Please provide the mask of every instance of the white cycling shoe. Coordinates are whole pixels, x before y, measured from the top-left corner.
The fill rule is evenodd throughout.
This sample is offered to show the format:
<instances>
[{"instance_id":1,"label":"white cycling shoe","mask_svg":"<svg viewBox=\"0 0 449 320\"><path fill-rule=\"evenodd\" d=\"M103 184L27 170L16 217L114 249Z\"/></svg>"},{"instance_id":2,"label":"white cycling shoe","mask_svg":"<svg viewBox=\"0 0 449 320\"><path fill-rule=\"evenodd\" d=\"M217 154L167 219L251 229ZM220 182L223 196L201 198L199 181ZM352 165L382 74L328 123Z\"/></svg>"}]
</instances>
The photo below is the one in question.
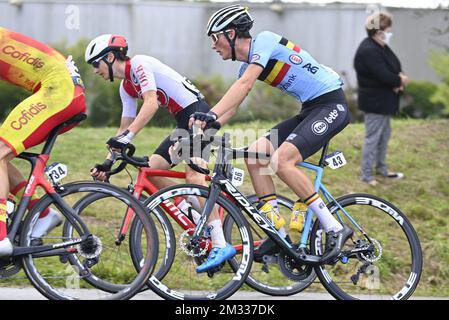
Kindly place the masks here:
<instances>
[{"instance_id":1,"label":"white cycling shoe","mask_svg":"<svg viewBox=\"0 0 449 320\"><path fill-rule=\"evenodd\" d=\"M9 239L10 238L6 238L0 241L0 257L11 256L13 251L13 247Z\"/></svg>"},{"instance_id":2,"label":"white cycling shoe","mask_svg":"<svg viewBox=\"0 0 449 320\"><path fill-rule=\"evenodd\" d=\"M62 223L62 219L61 214L57 211L51 208L50 207L48 215L42 218L39 218L34 227L31 236L33 238L40 238L46 235L47 234L56 227L60 225Z\"/></svg>"}]
</instances>

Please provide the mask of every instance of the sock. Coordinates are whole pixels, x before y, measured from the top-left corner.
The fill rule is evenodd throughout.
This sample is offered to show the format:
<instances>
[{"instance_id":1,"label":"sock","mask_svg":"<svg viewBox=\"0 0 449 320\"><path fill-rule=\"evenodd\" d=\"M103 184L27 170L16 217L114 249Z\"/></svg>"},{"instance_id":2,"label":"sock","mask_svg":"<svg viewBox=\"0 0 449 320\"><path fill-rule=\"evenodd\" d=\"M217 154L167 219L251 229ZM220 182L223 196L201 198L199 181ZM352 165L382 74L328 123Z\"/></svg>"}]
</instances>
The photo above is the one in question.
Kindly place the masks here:
<instances>
[{"instance_id":1,"label":"sock","mask_svg":"<svg viewBox=\"0 0 449 320\"><path fill-rule=\"evenodd\" d=\"M5 239L7 235L6 218L7 220L7 200L5 199L0 199L0 241Z\"/></svg>"},{"instance_id":2,"label":"sock","mask_svg":"<svg viewBox=\"0 0 449 320\"><path fill-rule=\"evenodd\" d=\"M18 202L21 199L25 191L26 185L27 187L27 182L23 181L11 190L11 194L15 196ZM41 199L35 194L34 194L31 199L27 207L28 211L29 210ZM43 218L47 216L49 212L49 208L48 207L40 214L39 218Z\"/></svg>"},{"instance_id":3,"label":"sock","mask_svg":"<svg viewBox=\"0 0 449 320\"><path fill-rule=\"evenodd\" d=\"M279 212L279 209L276 194L270 194L259 198L259 201L264 201L269 203L274 207L272 208L278 212ZM279 235L283 238L287 237L287 233L284 227L280 227L282 228L278 229Z\"/></svg>"},{"instance_id":4,"label":"sock","mask_svg":"<svg viewBox=\"0 0 449 320\"><path fill-rule=\"evenodd\" d=\"M278 205L277 201L276 194L268 194L270 195L266 195L259 198L259 201L263 201L268 202L272 205L275 210L278 210Z\"/></svg>"},{"instance_id":5,"label":"sock","mask_svg":"<svg viewBox=\"0 0 449 320\"><path fill-rule=\"evenodd\" d=\"M332 215L321 198L316 192L313 195L305 199L304 203L310 207L314 212L319 220L321 224L324 228L326 233L330 231L334 231L335 232L339 231L343 229L343 227Z\"/></svg>"},{"instance_id":6,"label":"sock","mask_svg":"<svg viewBox=\"0 0 449 320\"><path fill-rule=\"evenodd\" d=\"M222 227L221 222L219 219L208 222L207 225L211 228L210 232L212 241L212 245L213 247L222 248L226 247L227 244L224 235Z\"/></svg>"},{"instance_id":7,"label":"sock","mask_svg":"<svg viewBox=\"0 0 449 320\"><path fill-rule=\"evenodd\" d=\"M196 211L191 205L191 204L184 199L182 199L177 205L176 202L177 202L175 199L175 203L178 208L190 219L193 220L194 223L197 224L201 217L201 214Z\"/></svg>"},{"instance_id":8,"label":"sock","mask_svg":"<svg viewBox=\"0 0 449 320\"><path fill-rule=\"evenodd\" d=\"M281 227L278 231L279 235L283 238L286 238L287 234L287 233L284 227Z\"/></svg>"}]
</instances>

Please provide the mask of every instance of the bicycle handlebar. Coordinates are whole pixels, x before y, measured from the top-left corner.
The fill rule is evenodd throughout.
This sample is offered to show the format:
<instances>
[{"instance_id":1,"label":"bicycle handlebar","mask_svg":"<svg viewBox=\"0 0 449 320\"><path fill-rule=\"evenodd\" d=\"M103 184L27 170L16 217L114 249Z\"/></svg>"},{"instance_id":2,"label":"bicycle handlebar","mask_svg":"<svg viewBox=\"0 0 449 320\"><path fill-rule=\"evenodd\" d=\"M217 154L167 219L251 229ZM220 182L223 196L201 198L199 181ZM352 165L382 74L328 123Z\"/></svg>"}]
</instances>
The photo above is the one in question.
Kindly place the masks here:
<instances>
[{"instance_id":1,"label":"bicycle handlebar","mask_svg":"<svg viewBox=\"0 0 449 320\"><path fill-rule=\"evenodd\" d=\"M145 156L141 157L133 156L135 152L136 148L133 144L127 144L121 151L119 155L114 161L121 161L120 165L116 168L105 173L109 177L113 175L117 174L125 169L128 163L137 167L149 167L149 157Z\"/></svg>"}]
</instances>

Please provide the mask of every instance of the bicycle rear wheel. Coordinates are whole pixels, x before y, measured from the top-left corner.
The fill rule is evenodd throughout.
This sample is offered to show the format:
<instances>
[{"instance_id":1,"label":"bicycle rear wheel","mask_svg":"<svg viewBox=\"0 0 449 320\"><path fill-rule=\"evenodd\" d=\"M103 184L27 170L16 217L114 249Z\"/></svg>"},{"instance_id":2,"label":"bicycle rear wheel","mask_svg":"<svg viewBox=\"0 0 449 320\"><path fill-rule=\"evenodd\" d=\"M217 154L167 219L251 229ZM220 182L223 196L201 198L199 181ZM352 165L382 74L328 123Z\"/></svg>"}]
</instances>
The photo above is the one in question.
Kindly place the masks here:
<instances>
[{"instance_id":1,"label":"bicycle rear wheel","mask_svg":"<svg viewBox=\"0 0 449 320\"><path fill-rule=\"evenodd\" d=\"M214 273L197 273L195 268L206 259L211 248L210 238L205 235L201 240L201 252L195 252L189 248L190 235L194 230L186 230L178 224L173 224L175 246L176 251L173 262L169 271L161 280L152 275L147 284L155 293L165 299L188 300L199 300L226 299L239 289L244 282L251 268L253 247L252 239L248 224L234 204L221 195L216 203L216 209L220 211L234 221L233 236L231 244L242 249L232 260L231 265L224 264ZM176 197L196 196L200 203L204 203L209 194L209 188L197 185L183 184L161 190L146 200L145 205L151 211L158 209L164 210L160 204L170 205L175 210L174 201ZM140 261L142 254L140 245L137 243L132 245L135 261ZM130 239L139 239L139 235L134 235ZM133 228L134 232L138 232L140 228ZM202 212L202 207L196 210Z\"/></svg>"},{"instance_id":2,"label":"bicycle rear wheel","mask_svg":"<svg viewBox=\"0 0 449 320\"><path fill-rule=\"evenodd\" d=\"M93 237L91 242L84 242L79 245L60 246L61 242L67 244L88 234L88 230L77 231L71 223L62 215L63 223L41 238L44 245L55 245L55 250L38 254L30 254L23 257L23 263L26 274L34 286L45 296L50 299L129 299L139 292L142 287L150 276L157 258L158 246L156 230L153 222L139 202L133 196L117 187L102 183L81 182L64 185L60 195L64 200L80 217L86 225ZM124 215L128 208L132 210L143 225L142 242L147 248L142 268L137 272L133 264L128 243L124 240L120 244L116 243L118 231L122 224ZM51 196L45 195L32 209L25 220L21 234L21 246L26 247L32 246L32 241L37 240L32 237L32 232L38 218L45 208L51 208L64 212L63 208L59 207ZM81 212L76 206L81 198L93 192L101 193L106 196L85 206Z\"/></svg>"},{"instance_id":3,"label":"bicycle rear wheel","mask_svg":"<svg viewBox=\"0 0 449 320\"><path fill-rule=\"evenodd\" d=\"M281 260L278 253L274 255L265 257L266 261L262 263L253 262L251 270L245 282L250 287L264 294L275 296L287 296L299 293L311 285L316 277L313 267L304 265L288 270L280 267ZM290 214L293 206L293 202L284 196L277 195L278 206L280 210L280 214L284 217L285 221L290 221ZM252 221L249 222L251 228L255 249L268 236ZM225 236L228 238L232 229L232 220L226 219L224 223ZM253 206L257 206L258 200L257 195L250 195L247 198ZM296 232L289 235L294 243L300 242L300 234Z\"/></svg>"},{"instance_id":4,"label":"bicycle rear wheel","mask_svg":"<svg viewBox=\"0 0 449 320\"><path fill-rule=\"evenodd\" d=\"M335 265L316 266L315 270L321 282L331 295L338 299L408 299L417 287L421 275L423 259L419 239L412 225L405 215L397 208L386 200L367 194L351 194L339 198L328 206L332 214L338 214L344 222L354 229L354 238L348 240L344 248L342 257ZM324 249L323 232L317 220L312 228L311 243L312 254L321 255ZM367 252L349 255L349 250L370 248ZM352 221L344 214L339 205L351 216Z\"/></svg>"}]
</instances>

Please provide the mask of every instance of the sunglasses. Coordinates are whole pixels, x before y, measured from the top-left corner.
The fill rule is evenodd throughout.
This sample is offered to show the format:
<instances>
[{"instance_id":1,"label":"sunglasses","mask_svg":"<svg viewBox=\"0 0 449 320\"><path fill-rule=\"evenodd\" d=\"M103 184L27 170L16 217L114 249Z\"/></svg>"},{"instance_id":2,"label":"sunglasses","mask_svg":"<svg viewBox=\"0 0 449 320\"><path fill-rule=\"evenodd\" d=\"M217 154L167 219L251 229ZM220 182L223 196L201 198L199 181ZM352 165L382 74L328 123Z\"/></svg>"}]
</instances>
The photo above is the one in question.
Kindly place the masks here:
<instances>
[{"instance_id":1,"label":"sunglasses","mask_svg":"<svg viewBox=\"0 0 449 320\"><path fill-rule=\"evenodd\" d=\"M109 53L109 52L104 55L100 57L96 60L92 61L91 65L95 68L98 68L101 60L103 60Z\"/></svg>"},{"instance_id":2,"label":"sunglasses","mask_svg":"<svg viewBox=\"0 0 449 320\"><path fill-rule=\"evenodd\" d=\"M225 34L223 33L228 32L232 30L223 30L225 31L221 31L216 33L211 34L210 36L212 40L213 44L216 44L217 43L219 39L219 34Z\"/></svg>"}]
</instances>

